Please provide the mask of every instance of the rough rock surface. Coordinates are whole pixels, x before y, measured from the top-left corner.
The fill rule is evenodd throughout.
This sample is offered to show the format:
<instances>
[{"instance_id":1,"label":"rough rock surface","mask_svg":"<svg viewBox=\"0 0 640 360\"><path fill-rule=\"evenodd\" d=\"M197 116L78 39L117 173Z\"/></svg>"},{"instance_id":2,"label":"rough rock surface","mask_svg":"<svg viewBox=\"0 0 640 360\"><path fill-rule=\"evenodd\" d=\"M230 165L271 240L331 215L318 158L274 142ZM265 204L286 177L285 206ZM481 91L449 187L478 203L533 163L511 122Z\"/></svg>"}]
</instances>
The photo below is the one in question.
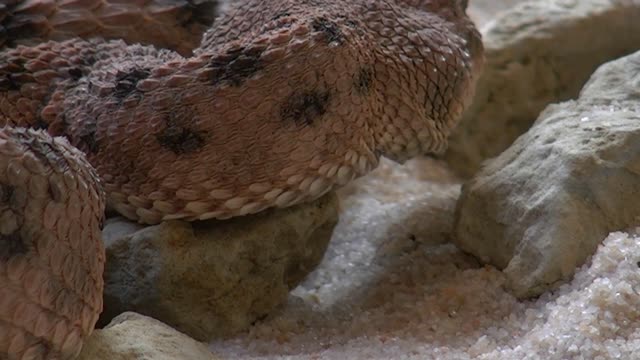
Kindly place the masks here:
<instances>
[{"instance_id":1,"label":"rough rock surface","mask_svg":"<svg viewBox=\"0 0 640 360\"><path fill-rule=\"evenodd\" d=\"M582 91L578 100L550 106L541 115L532 128L501 155L487 163L475 177L464 186L457 210L456 229L456 241L461 248L503 269L508 279L508 285L518 297L538 295L560 280L565 280L592 255L601 241L609 232L625 228L640 221L640 148L640 51L602 66L594 74Z\"/></svg>"},{"instance_id":2,"label":"rough rock surface","mask_svg":"<svg viewBox=\"0 0 640 360\"><path fill-rule=\"evenodd\" d=\"M516 4L526 1L527 0L471 0L468 5L468 13L471 19L475 22L478 27L482 27L494 18L501 12L507 11Z\"/></svg>"},{"instance_id":3,"label":"rough rock surface","mask_svg":"<svg viewBox=\"0 0 640 360\"><path fill-rule=\"evenodd\" d=\"M548 1L530 1L519 4L500 15L484 27L483 35L486 51L486 65L479 80L475 97L450 141L450 146L445 158L460 175L470 176L476 172L483 160L496 156L510 145L514 140L528 129L547 104L574 98L596 68L603 63L640 49L640 0L552 0Z\"/></svg>"},{"instance_id":4,"label":"rough rock surface","mask_svg":"<svg viewBox=\"0 0 640 360\"><path fill-rule=\"evenodd\" d=\"M78 360L173 360L178 359L201 360L212 360L217 359L205 344L198 342L155 319L132 312L127 312L118 316L104 329L96 330L84 345Z\"/></svg>"},{"instance_id":5,"label":"rough rock surface","mask_svg":"<svg viewBox=\"0 0 640 360\"><path fill-rule=\"evenodd\" d=\"M337 220L337 196L330 194L314 202L294 207L229 220L190 223L179 221L166 222L159 225L143 228L125 221L111 220L104 229L107 262L105 272L105 308L99 324L107 323L113 316L125 311L134 311L156 318L200 340L232 333L245 329L254 321L266 315L285 300L290 289L294 287L321 261Z\"/></svg>"}]
</instances>

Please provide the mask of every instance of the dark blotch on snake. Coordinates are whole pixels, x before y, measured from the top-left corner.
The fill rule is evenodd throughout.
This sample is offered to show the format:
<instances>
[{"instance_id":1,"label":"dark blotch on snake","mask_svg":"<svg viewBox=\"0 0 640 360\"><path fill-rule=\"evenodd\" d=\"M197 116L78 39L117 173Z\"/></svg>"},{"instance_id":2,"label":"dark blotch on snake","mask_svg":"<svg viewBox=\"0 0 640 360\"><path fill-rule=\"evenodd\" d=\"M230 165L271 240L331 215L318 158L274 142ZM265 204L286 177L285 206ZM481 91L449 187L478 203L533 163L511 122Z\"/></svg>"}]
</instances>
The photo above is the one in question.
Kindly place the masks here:
<instances>
[{"instance_id":1,"label":"dark blotch on snake","mask_svg":"<svg viewBox=\"0 0 640 360\"><path fill-rule=\"evenodd\" d=\"M0 91L20 90L20 85L13 76L12 74L4 74L0 80Z\"/></svg>"},{"instance_id":2,"label":"dark blotch on snake","mask_svg":"<svg viewBox=\"0 0 640 360\"><path fill-rule=\"evenodd\" d=\"M91 66L95 64L97 60L95 56L91 55L84 57L81 59L81 63L86 66Z\"/></svg>"},{"instance_id":3,"label":"dark blotch on snake","mask_svg":"<svg viewBox=\"0 0 640 360\"><path fill-rule=\"evenodd\" d=\"M0 184L0 206L4 206L6 205L10 202L13 195L15 191L15 187L8 185L4 184Z\"/></svg>"},{"instance_id":4,"label":"dark blotch on snake","mask_svg":"<svg viewBox=\"0 0 640 360\"><path fill-rule=\"evenodd\" d=\"M136 91L136 86L138 82L145 79L149 77L150 73L149 69L134 68L127 72L118 74L116 77L116 82L113 95L119 100L122 100L130 94Z\"/></svg>"},{"instance_id":5,"label":"dark blotch on snake","mask_svg":"<svg viewBox=\"0 0 640 360\"><path fill-rule=\"evenodd\" d=\"M48 123L44 121L41 117L38 117L35 121L32 127L34 129L48 129L49 125Z\"/></svg>"},{"instance_id":6,"label":"dark blotch on snake","mask_svg":"<svg viewBox=\"0 0 640 360\"><path fill-rule=\"evenodd\" d=\"M73 67L68 70L69 75L70 75L73 80L77 80L83 77L83 73L81 69L77 67Z\"/></svg>"},{"instance_id":7,"label":"dark blotch on snake","mask_svg":"<svg viewBox=\"0 0 640 360\"><path fill-rule=\"evenodd\" d=\"M345 39L344 35L337 24L323 17L320 17L313 20L312 25L313 30L324 33L327 43L336 43L339 45L343 44Z\"/></svg>"},{"instance_id":8,"label":"dark blotch on snake","mask_svg":"<svg viewBox=\"0 0 640 360\"><path fill-rule=\"evenodd\" d=\"M16 256L26 254L28 249L27 246L17 230L9 235L0 234L0 261L6 261Z\"/></svg>"},{"instance_id":9,"label":"dark blotch on snake","mask_svg":"<svg viewBox=\"0 0 640 360\"><path fill-rule=\"evenodd\" d=\"M94 130L90 130L86 132L79 136L79 138L82 144L81 149L85 151L85 153L97 153L99 149L99 145L95 137L96 131Z\"/></svg>"},{"instance_id":10,"label":"dark blotch on snake","mask_svg":"<svg viewBox=\"0 0 640 360\"><path fill-rule=\"evenodd\" d=\"M359 70L357 75L355 77L354 81L354 85L357 91L361 95L365 95L369 93L373 80L373 72L370 68L364 67Z\"/></svg>"},{"instance_id":11,"label":"dark blotch on snake","mask_svg":"<svg viewBox=\"0 0 640 360\"><path fill-rule=\"evenodd\" d=\"M28 76L27 71L24 67L25 60L20 58L15 59L10 59L7 63L0 65L0 91L20 90L21 86L25 81L22 80L23 77ZM29 76L29 79L24 79L30 81L32 80Z\"/></svg>"},{"instance_id":12,"label":"dark blotch on snake","mask_svg":"<svg viewBox=\"0 0 640 360\"><path fill-rule=\"evenodd\" d=\"M27 247L19 232L19 228L8 234L0 233L0 261L6 261L17 255L27 254ZM15 187L5 184L0 184L0 209L4 212L13 213L9 216L16 216L15 212L10 205L15 191ZM4 224L0 223L0 231L4 231L9 230L4 228Z\"/></svg>"},{"instance_id":13,"label":"dark blotch on snake","mask_svg":"<svg viewBox=\"0 0 640 360\"><path fill-rule=\"evenodd\" d=\"M99 144L96 137L97 127L97 118L87 115L81 119L80 123L81 125L77 131L73 134L73 138L72 144L87 154L96 154L99 150Z\"/></svg>"},{"instance_id":14,"label":"dark blotch on snake","mask_svg":"<svg viewBox=\"0 0 640 360\"><path fill-rule=\"evenodd\" d=\"M63 189L61 189L59 185L53 182L50 182L49 185L48 191L49 195L54 202L59 203L60 203L63 198Z\"/></svg>"},{"instance_id":15,"label":"dark blotch on snake","mask_svg":"<svg viewBox=\"0 0 640 360\"><path fill-rule=\"evenodd\" d=\"M242 46L228 50L225 54L219 55L211 59L208 66L211 71L210 79L214 85L225 83L235 86L239 86L247 79L262 69L264 65L260 58L264 50L262 47L255 47L247 48Z\"/></svg>"},{"instance_id":16,"label":"dark blotch on snake","mask_svg":"<svg viewBox=\"0 0 640 360\"><path fill-rule=\"evenodd\" d=\"M292 15L291 14L289 10L286 10L278 12L275 16L274 16L270 19L273 21L277 20L283 17L287 17Z\"/></svg>"},{"instance_id":17,"label":"dark blotch on snake","mask_svg":"<svg viewBox=\"0 0 640 360\"><path fill-rule=\"evenodd\" d=\"M202 131L195 130L191 125L177 119L174 114L170 114L167 119L167 124L166 128L156 135L156 139L161 146L171 151L177 155L186 154L195 152L204 146L206 134Z\"/></svg>"},{"instance_id":18,"label":"dark blotch on snake","mask_svg":"<svg viewBox=\"0 0 640 360\"><path fill-rule=\"evenodd\" d=\"M330 97L329 92L310 91L292 95L286 102L281 109L281 116L285 121L292 122L299 124L311 125L326 112Z\"/></svg>"}]
</instances>

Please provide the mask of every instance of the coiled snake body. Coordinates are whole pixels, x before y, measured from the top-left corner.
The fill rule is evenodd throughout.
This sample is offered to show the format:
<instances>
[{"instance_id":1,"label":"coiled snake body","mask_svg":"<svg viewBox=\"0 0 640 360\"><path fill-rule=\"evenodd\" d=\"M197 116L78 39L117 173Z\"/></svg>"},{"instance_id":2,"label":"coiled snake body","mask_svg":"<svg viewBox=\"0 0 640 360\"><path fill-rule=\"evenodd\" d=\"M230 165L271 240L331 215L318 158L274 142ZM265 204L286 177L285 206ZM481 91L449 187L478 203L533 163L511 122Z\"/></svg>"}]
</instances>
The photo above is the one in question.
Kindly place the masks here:
<instances>
[{"instance_id":1,"label":"coiled snake body","mask_svg":"<svg viewBox=\"0 0 640 360\"><path fill-rule=\"evenodd\" d=\"M310 201L374 168L381 154L399 161L419 154L440 152L471 95L483 59L480 35L465 14L466 0L323 0L232 1L227 12L214 20L215 1L154 0L125 2L116 0L6 0L0 3L0 30L5 47L0 53L0 164L0 359L74 358L92 329L102 308L102 273L105 254L99 237L106 206L132 220L150 224L170 219L198 220L227 218ZM203 30L200 45L191 52Z\"/></svg>"}]
</instances>

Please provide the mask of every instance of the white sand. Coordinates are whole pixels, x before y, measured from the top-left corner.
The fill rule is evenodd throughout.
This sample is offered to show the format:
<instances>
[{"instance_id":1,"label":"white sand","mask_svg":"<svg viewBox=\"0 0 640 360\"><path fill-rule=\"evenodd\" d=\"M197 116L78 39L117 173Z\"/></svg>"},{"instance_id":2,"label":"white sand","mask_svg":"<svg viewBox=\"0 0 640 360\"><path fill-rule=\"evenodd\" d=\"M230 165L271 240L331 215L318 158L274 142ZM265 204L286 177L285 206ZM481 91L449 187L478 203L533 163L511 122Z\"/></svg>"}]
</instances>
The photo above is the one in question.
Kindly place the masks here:
<instances>
[{"instance_id":1,"label":"white sand","mask_svg":"<svg viewBox=\"0 0 640 360\"><path fill-rule=\"evenodd\" d=\"M227 359L278 358L303 359L632 359L640 359L640 238L624 233L612 233L604 242L591 262L583 267L572 282L534 301L519 302L502 289L502 273L491 267L482 267L473 259L446 242L460 185L439 163L428 160L418 160L401 167L385 163L378 171L344 190L343 213L323 263L291 296L288 304L246 334L212 344L213 351Z\"/></svg>"}]
</instances>

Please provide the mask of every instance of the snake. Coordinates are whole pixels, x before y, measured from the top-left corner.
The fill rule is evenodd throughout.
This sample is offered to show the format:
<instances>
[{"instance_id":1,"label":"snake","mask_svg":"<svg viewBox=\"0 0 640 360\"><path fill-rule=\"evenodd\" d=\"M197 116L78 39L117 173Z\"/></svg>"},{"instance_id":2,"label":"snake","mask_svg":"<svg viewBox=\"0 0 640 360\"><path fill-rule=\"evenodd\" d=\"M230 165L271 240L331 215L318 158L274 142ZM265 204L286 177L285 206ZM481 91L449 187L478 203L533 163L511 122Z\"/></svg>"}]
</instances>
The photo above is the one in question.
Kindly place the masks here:
<instances>
[{"instance_id":1,"label":"snake","mask_svg":"<svg viewBox=\"0 0 640 360\"><path fill-rule=\"evenodd\" d=\"M382 156L401 163L415 156L443 153L451 134L473 95L484 61L482 37L467 14L467 0L234 0L223 4L213 0L0 0L0 309L0 359L72 359L78 356L85 339L92 333L103 306L102 293L105 256L101 233L107 215L113 213L142 224L157 224L164 221L216 221L309 202L375 169Z\"/></svg>"}]
</instances>

